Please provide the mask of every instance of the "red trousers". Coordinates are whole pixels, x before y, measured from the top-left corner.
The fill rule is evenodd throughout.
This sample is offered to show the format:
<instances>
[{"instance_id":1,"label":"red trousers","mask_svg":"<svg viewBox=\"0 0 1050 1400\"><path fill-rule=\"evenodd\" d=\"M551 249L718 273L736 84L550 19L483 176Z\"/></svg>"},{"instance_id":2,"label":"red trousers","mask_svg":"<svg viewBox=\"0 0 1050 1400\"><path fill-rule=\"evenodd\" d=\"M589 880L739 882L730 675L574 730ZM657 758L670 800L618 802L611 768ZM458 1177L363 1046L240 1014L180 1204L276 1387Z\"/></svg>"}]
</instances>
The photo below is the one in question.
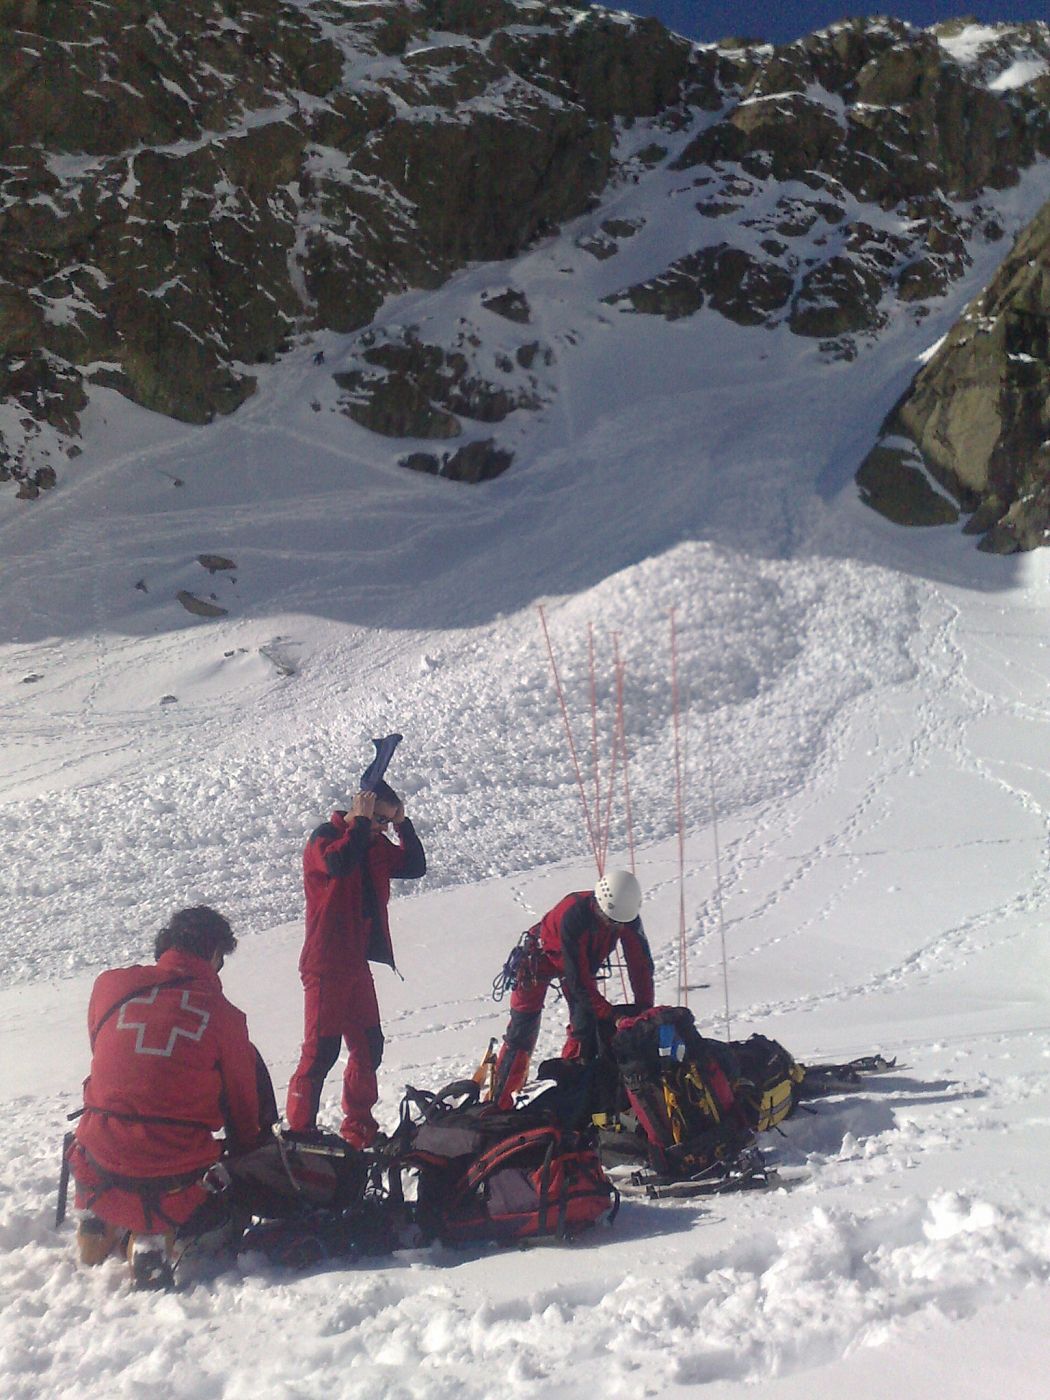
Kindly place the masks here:
<instances>
[{"instance_id":1,"label":"red trousers","mask_svg":"<svg viewBox=\"0 0 1050 1400\"><path fill-rule=\"evenodd\" d=\"M579 1059L583 1053L583 1047L573 1028L571 1016L573 1009L561 975L546 957L541 956L535 966L512 988L509 1023L494 1071L493 1098L501 1108L512 1108L513 1097L524 1085L539 1032L542 1013L551 982L557 981L569 1006L570 1018L561 1055L565 1059Z\"/></svg>"},{"instance_id":2,"label":"red trousers","mask_svg":"<svg viewBox=\"0 0 1050 1400\"><path fill-rule=\"evenodd\" d=\"M290 1130L304 1132L315 1128L318 1108L325 1078L338 1058L343 1043L349 1053L343 1079L341 1136L360 1149L374 1141L378 1126L371 1112L378 1098L377 1070L382 1059L383 1039L374 984L367 966L351 977L344 974L303 977L305 1000L305 1029L300 1062L289 1083L286 1114Z\"/></svg>"},{"instance_id":3,"label":"red trousers","mask_svg":"<svg viewBox=\"0 0 1050 1400\"><path fill-rule=\"evenodd\" d=\"M182 1178L130 1178L110 1173L93 1161L80 1143L74 1140L69 1149L69 1162L76 1185L75 1203L78 1209L85 1210L118 1229L142 1233L156 1233L182 1226L209 1197L201 1182L205 1168L182 1174Z\"/></svg>"}]
</instances>

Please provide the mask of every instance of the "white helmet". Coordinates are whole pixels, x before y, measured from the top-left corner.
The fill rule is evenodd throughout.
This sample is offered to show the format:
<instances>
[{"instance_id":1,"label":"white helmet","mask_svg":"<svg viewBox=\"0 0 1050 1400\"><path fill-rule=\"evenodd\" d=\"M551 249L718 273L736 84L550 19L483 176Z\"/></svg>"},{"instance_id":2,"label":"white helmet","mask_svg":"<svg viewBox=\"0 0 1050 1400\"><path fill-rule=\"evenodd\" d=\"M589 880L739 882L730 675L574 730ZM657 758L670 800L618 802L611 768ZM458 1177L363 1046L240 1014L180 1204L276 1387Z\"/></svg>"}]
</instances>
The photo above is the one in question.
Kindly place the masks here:
<instances>
[{"instance_id":1,"label":"white helmet","mask_svg":"<svg viewBox=\"0 0 1050 1400\"><path fill-rule=\"evenodd\" d=\"M630 871L614 870L601 875L594 888L594 897L599 909L610 919L618 923L630 923L639 915L642 899L641 887L635 876Z\"/></svg>"}]
</instances>

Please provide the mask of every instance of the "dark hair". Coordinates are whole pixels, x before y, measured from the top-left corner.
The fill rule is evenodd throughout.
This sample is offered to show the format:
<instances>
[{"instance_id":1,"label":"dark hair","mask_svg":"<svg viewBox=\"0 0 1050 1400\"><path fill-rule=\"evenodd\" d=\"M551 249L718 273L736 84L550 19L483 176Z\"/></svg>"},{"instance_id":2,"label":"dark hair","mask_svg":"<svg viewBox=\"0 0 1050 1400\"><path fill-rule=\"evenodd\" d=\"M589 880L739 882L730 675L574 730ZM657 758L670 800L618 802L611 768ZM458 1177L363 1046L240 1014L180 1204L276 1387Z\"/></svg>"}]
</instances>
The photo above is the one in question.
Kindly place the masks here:
<instances>
[{"instance_id":1,"label":"dark hair","mask_svg":"<svg viewBox=\"0 0 1050 1400\"><path fill-rule=\"evenodd\" d=\"M208 906L195 906L178 910L170 917L167 925L156 935L153 958L157 959L172 947L209 961L218 952L224 956L233 952L238 943L226 918Z\"/></svg>"},{"instance_id":2,"label":"dark hair","mask_svg":"<svg viewBox=\"0 0 1050 1400\"><path fill-rule=\"evenodd\" d=\"M374 784L372 789L377 799L395 807L400 806L401 800L397 793L383 780L379 780Z\"/></svg>"}]
</instances>

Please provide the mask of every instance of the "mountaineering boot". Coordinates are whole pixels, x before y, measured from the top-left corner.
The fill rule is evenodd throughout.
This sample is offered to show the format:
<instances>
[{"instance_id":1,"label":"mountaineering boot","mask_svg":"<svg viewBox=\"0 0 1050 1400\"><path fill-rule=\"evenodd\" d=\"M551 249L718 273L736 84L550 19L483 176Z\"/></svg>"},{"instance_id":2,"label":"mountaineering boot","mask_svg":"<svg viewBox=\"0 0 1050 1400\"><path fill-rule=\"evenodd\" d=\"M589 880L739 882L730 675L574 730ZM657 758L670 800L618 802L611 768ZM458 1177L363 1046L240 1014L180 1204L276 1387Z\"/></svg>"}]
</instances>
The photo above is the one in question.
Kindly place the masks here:
<instances>
[{"instance_id":1,"label":"mountaineering boot","mask_svg":"<svg viewBox=\"0 0 1050 1400\"><path fill-rule=\"evenodd\" d=\"M174 1273L171 1258L173 1239L172 1234L131 1234L128 1244L128 1257L133 1281L132 1285L134 1289L154 1291L167 1290L174 1288Z\"/></svg>"},{"instance_id":2,"label":"mountaineering boot","mask_svg":"<svg viewBox=\"0 0 1050 1400\"><path fill-rule=\"evenodd\" d=\"M78 1221L76 1239L79 1260L81 1264L87 1267L94 1267L100 1264L116 1250L124 1232L117 1227L108 1224L93 1214L85 1213Z\"/></svg>"},{"instance_id":3,"label":"mountaineering boot","mask_svg":"<svg viewBox=\"0 0 1050 1400\"><path fill-rule=\"evenodd\" d=\"M279 1141L287 1144L316 1146L323 1144L326 1134L317 1126L297 1130L293 1130L284 1123L274 1125L273 1134Z\"/></svg>"},{"instance_id":4,"label":"mountaineering boot","mask_svg":"<svg viewBox=\"0 0 1050 1400\"><path fill-rule=\"evenodd\" d=\"M358 1151L364 1151L371 1147L379 1131L378 1124L369 1112L354 1118L348 1116L344 1118L340 1128L340 1138Z\"/></svg>"}]
</instances>

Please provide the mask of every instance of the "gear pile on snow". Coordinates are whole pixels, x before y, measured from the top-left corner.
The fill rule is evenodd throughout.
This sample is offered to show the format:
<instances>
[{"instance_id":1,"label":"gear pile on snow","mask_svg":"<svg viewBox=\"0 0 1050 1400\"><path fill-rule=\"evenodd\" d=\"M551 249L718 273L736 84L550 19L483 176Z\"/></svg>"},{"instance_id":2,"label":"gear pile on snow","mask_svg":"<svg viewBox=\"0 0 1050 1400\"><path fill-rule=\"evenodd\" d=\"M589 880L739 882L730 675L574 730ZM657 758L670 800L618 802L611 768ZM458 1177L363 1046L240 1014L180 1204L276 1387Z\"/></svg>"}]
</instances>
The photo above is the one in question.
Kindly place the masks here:
<instances>
[{"instance_id":1,"label":"gear pile on snow","mask_svg":"<svg viewBox=\"0 0 1050 1400\"><path fill-rule=\"evenodd\" d=\"M451 1084L438 1093L407 1088L398 1128L390 1140L367 1152L356 1152L337 1138L321 1135L312 1144L278 1133L274 1147L252 1155L242 1168L234 1167L230 1189L243 1201L245 1188L252 1193L257 1220L244 1233L239 1249L262 1252L272 1262L299 1268L439 1241L452 1245L476 1242L518 1243L543 1238L569 1240L598 1223L614 1219L620 1195L603 1170L593 1126L579 1131L559 1122L552 1104L503 1109L479 1101L480 1087L471 1080Z\"/></svg>"},{"instance_id":2,"label":"gear pile on snow","mask_svg":"<svg viewBox=\"0 0 1050 1400\"><path fill-rule=\"evenodd\" d=\"M618 1072L611 1096L608 1082L591 1092L602 1160L608 1166L629 1163L644 1169L634 1172L633 1183L645 1187L650 1195L667 1194L665 1187L691 1185L696 1192L748 1189L775 1184L775 1174L766 1165L756 1144L757 1135L776 1128L805 1100L858 1087L864 1074L884 1072L896 1064L873 1055L843 1064L803 1066L778 1042L756 1033L744 1041L723 1042L705 1038L697 1031L692 1014L685 1008L657 1007L621 1021L609 1048Z\"/></svg>"},{"instance_id":3,"label":"gear pile on snow","mask_svg":"<svg viewBox=\"0 0 1050 1400\"><path fill-rule=\"evenodd\" d=\"M805 1099L856 1089L866 1074L888 1071L896 1064L873 1055L843 1064L801 1066L780 1043L760 1035L729 1044L703 1037L685 1008L660 1007L621 1019L607 1054L591 1061L551 1060L540 1066L540 1077L554 1084L508 1110L482 1100L478 1080L457 1081L438 1092L407 1088L393 1136L362 1153L332 1134L296 1135L276 1128L273 1142L213 1166L205 1183L227 1230L233 1222L238 1253L261 1252L271 1263L302 1268L431 1243L519 1243L537 1239L570 1240L593 1226L614 1221L622 1192L656 1198L760 1189L778 1183L757 1145L758 1134L777 1127ZM168 1287L183 1256L193 1256L197 1241L174 1239ZM626 1165L634 1170L614 1183L607 1173Z\"/></svg>"},{"instance_id":4,"label":"gear pile on snow","mask_svg":"<svg viewBox=\"0 0 1050 1400\"><path fill-rule=\"evenodd\" d=\"M753 1129L733 1085L733 1066L719 1044L699 1036L691 1013L685 1008L658 1007L621 1022L611 1046L628 1106L637 1125L635 1139L642 1138L652 1171L668 1179L696 1178L719 1163L733 1161L752 1141Z\"/></svg>"}]
</instances>

